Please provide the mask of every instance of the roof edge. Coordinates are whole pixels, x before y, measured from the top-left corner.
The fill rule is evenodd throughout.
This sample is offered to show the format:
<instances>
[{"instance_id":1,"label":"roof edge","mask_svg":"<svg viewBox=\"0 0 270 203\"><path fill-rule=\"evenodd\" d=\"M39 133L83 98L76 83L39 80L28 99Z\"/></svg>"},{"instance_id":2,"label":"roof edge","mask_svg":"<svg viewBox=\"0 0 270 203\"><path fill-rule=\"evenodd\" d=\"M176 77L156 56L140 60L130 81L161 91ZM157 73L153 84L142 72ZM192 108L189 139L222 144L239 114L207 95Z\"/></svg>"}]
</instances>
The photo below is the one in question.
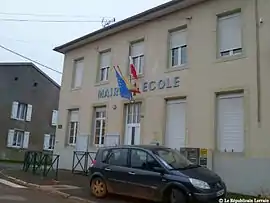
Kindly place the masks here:
<instances>
[{"instance_id":1,"label":"roof edge","mask_svg":"<svg viewBox=\"0 0 270 203\"><path fill-rule=\"evenodd\" d=\"M103 38L110 35L115 34L119 32L136 26L153 20L160 17L167 15L174 12L188 7L201 2L208 1L206 0L172 0L168 2L142 12L133 16L127 18L111 25L100 29L78 38L59 46L55 47L53 50L60 53L64 54L74 49L84 45ZM141 19L147 17L147 20Z\"/></svg>"},{"instance_id":2,"label":"roof edge","mask_svg":"<svg viewBox=\"0 0 270 203\"><path fill-rule=\"evenodd\" d=\"M60 89L62 87L56 82L49 76L44 72L37 66L34 63L30 62L0 62L0 66L31 66L33 67L47 79L52 83L58 88Z\"/></svg>"}]
</instances>

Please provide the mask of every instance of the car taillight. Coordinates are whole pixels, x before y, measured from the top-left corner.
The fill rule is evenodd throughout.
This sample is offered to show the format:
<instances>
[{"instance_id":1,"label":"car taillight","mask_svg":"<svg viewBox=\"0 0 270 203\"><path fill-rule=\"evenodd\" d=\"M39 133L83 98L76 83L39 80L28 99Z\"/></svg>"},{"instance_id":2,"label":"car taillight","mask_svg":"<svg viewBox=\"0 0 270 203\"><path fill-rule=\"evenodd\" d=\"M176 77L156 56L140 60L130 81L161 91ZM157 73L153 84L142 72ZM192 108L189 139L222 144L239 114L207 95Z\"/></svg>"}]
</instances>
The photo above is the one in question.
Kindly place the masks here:
<instances>
[{"instance_id":1,"label":"car taillight","mask_svg":"<svg viewBox=\"0 0 270 203\"><path fill-rule=\"evenodd\" d=\"M93 160L90 166L91 167L92 167L96 164L96 160Z\"/></svg>"}]
</instances>

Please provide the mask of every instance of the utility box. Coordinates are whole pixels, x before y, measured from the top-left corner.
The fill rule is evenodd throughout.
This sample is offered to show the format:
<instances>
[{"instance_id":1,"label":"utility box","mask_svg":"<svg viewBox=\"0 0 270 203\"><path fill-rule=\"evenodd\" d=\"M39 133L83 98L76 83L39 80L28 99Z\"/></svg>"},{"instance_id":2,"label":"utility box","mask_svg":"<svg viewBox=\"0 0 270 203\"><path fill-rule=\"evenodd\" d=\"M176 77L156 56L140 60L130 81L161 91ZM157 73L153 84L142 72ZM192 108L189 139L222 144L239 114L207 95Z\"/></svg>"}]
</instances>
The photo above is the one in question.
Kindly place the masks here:
<instances>
[{"instance_id":1,"label":"utility box","mask_svg":"<svg viewBox=\"0 0 270 203\"><path fill-rule=\"evenodd\" d=\"M208 153L208 149L202 148L180 148L180 153L184 155L188 160L195 164L202 165L200 166L208 167L209 169Z\"/></svg>"}]
</instances>

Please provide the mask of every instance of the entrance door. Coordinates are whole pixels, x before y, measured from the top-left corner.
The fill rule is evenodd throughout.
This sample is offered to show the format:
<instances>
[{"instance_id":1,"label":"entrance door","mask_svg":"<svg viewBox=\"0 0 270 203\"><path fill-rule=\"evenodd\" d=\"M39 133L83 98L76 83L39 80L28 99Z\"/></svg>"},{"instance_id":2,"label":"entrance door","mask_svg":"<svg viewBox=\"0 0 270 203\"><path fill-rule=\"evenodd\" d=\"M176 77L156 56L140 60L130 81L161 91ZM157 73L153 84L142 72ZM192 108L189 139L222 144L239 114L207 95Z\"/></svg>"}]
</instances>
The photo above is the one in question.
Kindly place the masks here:
<instances>
[{"instance_id":1,"label":"entrance door","mask_svg":"<svg viewBox=\"0 0 270 203\"><path fill-rule=\"evenodd\" d=\"M166 129L165 142L166 146L167 146L174 149L180 150L180 148L185 146L186 125L186 100L184 99L180 99L178 100L171 100L167 101L166 110Z\"/></svg>"},{"instance_id":2,"label":"entrance door","mask_svg":"<svg viewBox=\"0 0 270 203\"><path fill-rule=\"evenodd\" d=\"M135 104L130 104L126 105L125 111L126 111L125 115L126 115L125 134L125 142L123 142L127 145L136 145L140 144L140 115L141 109L140 111L141 105L140 103L133 103Z\"/></svg>"}]
</instances>

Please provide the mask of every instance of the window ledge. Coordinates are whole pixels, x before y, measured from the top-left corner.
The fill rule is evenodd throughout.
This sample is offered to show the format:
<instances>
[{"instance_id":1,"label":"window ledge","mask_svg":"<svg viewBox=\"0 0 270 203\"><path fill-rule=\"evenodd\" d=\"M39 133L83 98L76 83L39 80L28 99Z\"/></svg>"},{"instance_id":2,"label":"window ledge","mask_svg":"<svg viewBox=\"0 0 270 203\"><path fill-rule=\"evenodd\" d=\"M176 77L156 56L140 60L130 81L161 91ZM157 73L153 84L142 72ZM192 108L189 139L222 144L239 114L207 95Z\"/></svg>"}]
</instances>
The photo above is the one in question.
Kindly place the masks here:
<instances>
[{"instance_id":1,"label":"window ledge","mask_svg":"<svg viewBox=\"0 0 270 203\"><path fill-rule=\"evenodd\" d=\"M10 118L13 120L23 121L27 121L24 119L14 118Z\"/></svg>"},{"instance_id":2,"label":"window ledge","mask_svg":"<svg viewBox=\"0 0 270 203\"><path fill-rule=\"evenodd\" d=\"M98 82L93 86L100 86L109 84L109 81L100 81L102 82Z\"/></svg>"},{"instance_id":3,"label":"window ledge","mask_svg":"<svg viewBox=\"0 0 270 203\"><path fill-rule=\"evenodd\" d=\"M246 58L246 55L242 54L238 54L240 55L225 56L221 57L220 55L220 57L216 59L216 63L220 63L228 61L238 60L241 59Z\"/></svg>"},{"instance_id":4,"label":"window ledge","mask_svg":"<svg viewBox=\"0 0 270 203\"><path fill-rule=\"evenodd\" d=\"M188 66L186 65L181 65L179 66L171 67L166 70L165 73L174 72L175 71L179 71L183 70L188 69Z\"/></svg>"},{"instance_id":5,"label":"window ledge","mask_svg":"<svg viewBox=\"0 0 270 203\"><path fill-rule=\"evenodd\" d=\"M72 88L71 91L77 91L83 89L80 87L75 87L77 88Z\"/></svg>"},{"instance_id":6,"label":"window ledge","mask_svg":"<svg viewBox=\"0 0 270 203\"><path fill-rule=\"evenodd\" d=\"M67 144L66 147L68 147L75 148L76 144Z\"/></svg>"}]
</instances>

